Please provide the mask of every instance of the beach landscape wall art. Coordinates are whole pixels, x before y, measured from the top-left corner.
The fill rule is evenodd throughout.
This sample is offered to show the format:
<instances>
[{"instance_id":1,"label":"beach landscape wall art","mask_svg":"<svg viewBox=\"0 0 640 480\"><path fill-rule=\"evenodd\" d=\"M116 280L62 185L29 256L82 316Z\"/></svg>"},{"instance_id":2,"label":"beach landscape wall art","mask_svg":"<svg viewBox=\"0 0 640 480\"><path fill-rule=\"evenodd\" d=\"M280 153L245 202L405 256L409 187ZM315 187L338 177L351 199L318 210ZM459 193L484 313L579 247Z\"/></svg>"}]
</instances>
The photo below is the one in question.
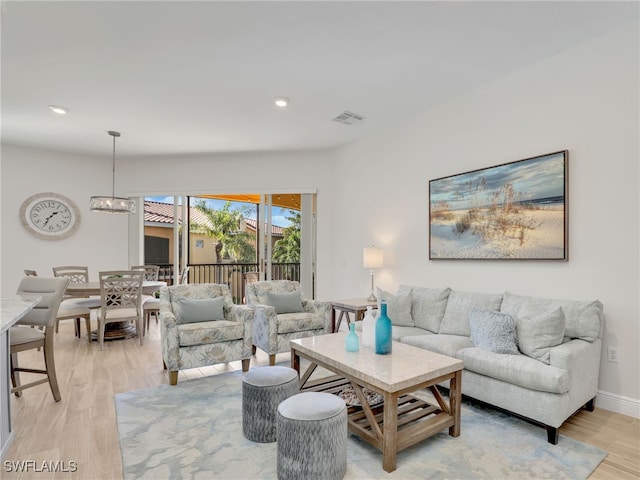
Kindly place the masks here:
<instances>
[{"instance_id":1,"label":"beach landscape wall art","mask_svg":"<svg viewBox=\"0 0 640 480\"><path fill-rule=\"evenodd\" d=\"M564 150L429 181L429 258L433 260L449 259L500 260L545 260L568 261L568 210L567 206L568 168L568 151Z\"/></svg>"}]
</instances>

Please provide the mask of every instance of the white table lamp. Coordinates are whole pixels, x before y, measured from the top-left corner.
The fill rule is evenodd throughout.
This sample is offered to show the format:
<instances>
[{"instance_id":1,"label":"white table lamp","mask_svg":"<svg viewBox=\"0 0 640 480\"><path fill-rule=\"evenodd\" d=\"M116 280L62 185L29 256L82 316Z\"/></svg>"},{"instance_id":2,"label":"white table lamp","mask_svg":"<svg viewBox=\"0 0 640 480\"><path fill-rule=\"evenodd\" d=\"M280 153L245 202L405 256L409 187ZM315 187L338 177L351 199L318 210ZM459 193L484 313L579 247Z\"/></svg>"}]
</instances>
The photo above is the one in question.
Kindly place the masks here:
<instances>
[{"instance_id":1,"label":"white table lamp","mask_svg":"<svg viewBox=\"0 0 640 480\"><path fill-rule=\"evenodd\" d=\"M371 293L367 300L371 302L378 301L374 293L374 269L381 268L383 265L383 252L381 248L373 246L369 247L365 247L363 250L363 267L370 269L371 277Z\"/></svg>"}]
</instances>

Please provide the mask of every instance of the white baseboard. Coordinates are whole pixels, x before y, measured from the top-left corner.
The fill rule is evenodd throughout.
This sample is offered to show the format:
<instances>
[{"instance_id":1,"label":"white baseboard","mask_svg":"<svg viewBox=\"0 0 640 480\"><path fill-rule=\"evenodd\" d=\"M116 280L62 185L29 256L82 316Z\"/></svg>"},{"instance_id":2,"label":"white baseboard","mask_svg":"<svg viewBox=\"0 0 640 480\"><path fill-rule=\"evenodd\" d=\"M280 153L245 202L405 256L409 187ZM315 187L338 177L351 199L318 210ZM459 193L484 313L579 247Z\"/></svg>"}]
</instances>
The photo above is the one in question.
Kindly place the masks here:
<instances>
[{"instance_id":1,"label":"white baseboard","mask_svg":"<svg viewBox=\"0 0 640 480\"><path fill-rule=\"evenodd\" d=\"M596 407L601 408L625 415L639 419L640 419L640 401L638 400L602 391L599 391L596 398Z\"/></svg>"}]
</instances>

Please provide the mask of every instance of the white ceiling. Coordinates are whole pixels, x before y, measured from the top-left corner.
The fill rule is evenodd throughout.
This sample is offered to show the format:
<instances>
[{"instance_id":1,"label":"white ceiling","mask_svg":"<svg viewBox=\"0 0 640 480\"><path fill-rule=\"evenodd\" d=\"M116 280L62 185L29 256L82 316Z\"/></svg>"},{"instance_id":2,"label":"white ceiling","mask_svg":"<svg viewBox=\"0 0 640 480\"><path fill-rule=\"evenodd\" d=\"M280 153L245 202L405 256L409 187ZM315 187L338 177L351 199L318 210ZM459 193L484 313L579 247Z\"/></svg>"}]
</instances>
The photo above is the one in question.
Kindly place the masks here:
<instances>
[{"instance_id":1,"label":"white ceiling","mask_svg":"<svg viewBox=\"0 0 640 480\"><path fill-rule=\"evenodd\" d=\"M65 151L110 156L112 141L106 130L122 131L117 147L118 156L314 149L332 148L396 124L445 99L551 56L638 19L638 2L307 2L121 1L101 2L79 1L3 1L2 6L2 143ZM361 124L348 126L331 120L345 110L367 117ZM46 107L53 103L71 108L66 116L55 115ZM278 109L272 102L276 95L292 99L287 110Z\"/></svg>"}]
</instances>

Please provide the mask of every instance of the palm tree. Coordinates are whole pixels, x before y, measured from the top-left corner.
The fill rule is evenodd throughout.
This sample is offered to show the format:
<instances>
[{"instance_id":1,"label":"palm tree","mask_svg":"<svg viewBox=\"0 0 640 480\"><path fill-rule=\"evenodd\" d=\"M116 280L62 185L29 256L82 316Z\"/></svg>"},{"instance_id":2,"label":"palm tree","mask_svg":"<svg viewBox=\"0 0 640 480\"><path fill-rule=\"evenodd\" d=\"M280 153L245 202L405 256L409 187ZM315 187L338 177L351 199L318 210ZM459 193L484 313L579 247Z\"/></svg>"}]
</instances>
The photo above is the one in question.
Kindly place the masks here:
<instances>
[{"instance_id":1,"label":"palm tree","mask_svg":"<svg viewBox=\"0 0 640 480\"><path fill-rule=\"evenodd\" d=\"M290 216L286 217L291 223L290 226L283 229L283 237L274 243L272 257L273 261L284 263L299 263L300 259L300 235L301 217L300 212L289 210Z\"/></svg>"},{"instance_id":2,"label":"palm tree","mask_svg":"<svg viewBox=\"0 0 640 480\"><path fill-rule=\"evenodd\" d=\"M216 250L216 263L222 263L222 259L230 259L236 262L256 262L255 236L242 230L243 219L249 211L248 207L232 208L231 202L227 200L221 210L216 210L209 208L204 200L200 200L193 207L204 214L208 220L207 224L193 223L190 228L195 232L202 233L217 239Z\"/></svg>"}]
</instances>

